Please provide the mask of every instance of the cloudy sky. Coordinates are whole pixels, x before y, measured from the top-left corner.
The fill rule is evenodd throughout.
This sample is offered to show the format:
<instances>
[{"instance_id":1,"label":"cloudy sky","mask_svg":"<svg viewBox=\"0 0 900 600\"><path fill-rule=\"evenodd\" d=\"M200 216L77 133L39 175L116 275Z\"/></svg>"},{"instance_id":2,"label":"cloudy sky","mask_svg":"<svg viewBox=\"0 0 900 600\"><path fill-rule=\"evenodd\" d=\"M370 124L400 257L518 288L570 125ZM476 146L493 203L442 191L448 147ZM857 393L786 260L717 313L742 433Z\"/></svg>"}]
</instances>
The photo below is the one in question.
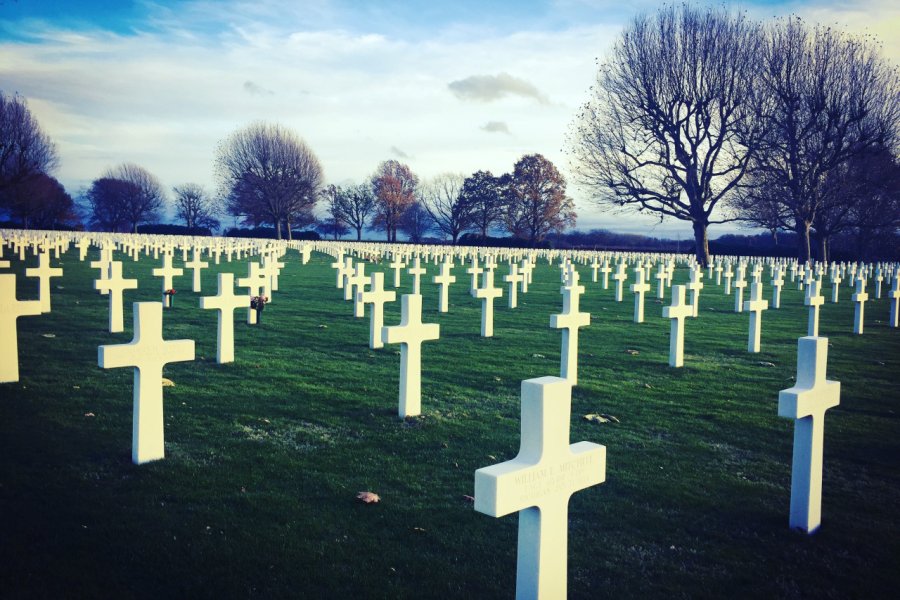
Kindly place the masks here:
<instances>
[{"instance_id":1,"label":"cloudy sky","mask_svg":"<svg viewBox=\"0 0 900 600\"><path fill-rule=\"evenodd\" d=\"M508 171L522 154L540 152L569 174L564 138L577 108L584 102L601 60L624 25L640 11L653 10L657 3L644 0L452 0L356 2L345 0L175 0L0 0L0 90L20 93L59 148L61 165L56 175L73 195L110 167L128 160L151 170L166 187L193 181L214 189L213 157L218 143L236 129L258 119L278 122L295 130L320 157L328 182L340 184L365 180L382 160L397 158L425 179L443 172ZM885 0L780 2L757 0L732 5L760 18L795 13L807 20L877 35L890 59L900 65L900 3ZM690 238L690 228L680 223L611 216L597 211L583 192L569 186L579 208L579 229L600 228Z\"/></svg>"}]
</instances>

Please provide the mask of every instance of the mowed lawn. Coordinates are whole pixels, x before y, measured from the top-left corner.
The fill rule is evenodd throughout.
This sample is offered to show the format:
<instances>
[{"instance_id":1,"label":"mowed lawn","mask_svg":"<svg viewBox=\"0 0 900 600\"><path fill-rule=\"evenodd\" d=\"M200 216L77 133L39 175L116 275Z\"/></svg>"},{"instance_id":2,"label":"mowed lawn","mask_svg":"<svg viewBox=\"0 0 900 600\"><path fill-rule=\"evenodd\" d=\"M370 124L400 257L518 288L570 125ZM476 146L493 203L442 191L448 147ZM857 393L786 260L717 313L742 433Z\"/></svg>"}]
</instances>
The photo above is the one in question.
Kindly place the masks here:
<instances>
[{"instance_id":1,"label":"mowed lawn","mask_svg":"<svg viewBox=\"0 0 900 600\"><path fill-rule=\"evenodd\" d=\"M164 338L196 340L196 361L167 365L164 375L176 384L165 389L166 460L138 467L131 463L132 369L99 369L96 347L132 340L132 301L159 301L161 282L149 273L160 261L124 259L124 275L140 279L140 289L126 292L126 332L107 333L107 299L91 289L95 272L72 250L59 261L66 274L52 281L52 313L19 319L20 382L0 385L0 597L9 598L513 598L515 585L517 517L496 519L475 512L470 499L475 469L513 458L519 448L520 384L523 379L559 374L560 332L549 328L549 315L561 311L559 267L540 259L530 289L514 311L506 308L506 295L496 303L494 339L479 337L480 303L468 295L469 277L458 263L448 314L438 314L434 264L423 283L424 321L440 323L441 338L423 346L423 417L401 421L397 416L399 346L368 349L368 317L358 320L336 286L331 256L316 252L306 266L292 249L260 326L247 326L244 311L236 311L236 362L215 364L216 312L200 310L187 272L175 281L175 307L164 313ZM684 369L668 368L669 327L653 289L646 300L646 323L632 323L633 295L620 304L581 265L582 309L591 313L591 325L580 333L580 384L573 391L571 437L607 446L607 482L575 494L569 505L569 593L572 598L894 597L900 584L900 330L888 328L888 299L867 302L865 335L853 335L852 291L842 283L840 304L831 304L827 278L820 333L829 338L828 377L841 382L841 404L826 415L822 531L810 537L788 529L793 421L777 417L777 392L793 384L798 339L807 331L802 294L787 276L781 308L763 313L762 353L747 353L748 314L733 313L733 297L705 278L698 319L687 319ZM218 270L246 275L246 261L223 262L203 272L203 295L214 295ZM20 299L37 298L37 281L21 276L34 257L21 264L9 253ZM620 421L597 425L581 418L588 413L608 413ZM385 325L399 323L400 301L386 306ZM381 495L379 504L364 505L354 498L363 490ZM687 282L687 269L677 269L675 283ZM409 293L412 279L404 275L402 292ZM767 269L764 296L772 299Z\"/></svg>"}]
</instances>

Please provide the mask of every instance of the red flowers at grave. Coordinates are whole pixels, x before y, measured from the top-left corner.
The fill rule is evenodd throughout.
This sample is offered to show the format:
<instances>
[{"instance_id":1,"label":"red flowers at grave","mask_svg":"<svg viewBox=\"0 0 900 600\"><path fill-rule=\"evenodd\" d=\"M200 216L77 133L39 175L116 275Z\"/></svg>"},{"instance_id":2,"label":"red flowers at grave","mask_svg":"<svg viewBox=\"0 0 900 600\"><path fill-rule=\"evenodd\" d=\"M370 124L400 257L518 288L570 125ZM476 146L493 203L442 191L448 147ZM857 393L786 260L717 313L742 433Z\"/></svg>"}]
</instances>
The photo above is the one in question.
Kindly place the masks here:
<instances>
[{"instance_id":1,"label":"red flowers at grave","mask_svg":"<svg viewBox=\"0 0 900 600\"><path fill-rule=\"evenodd\" d=\"M176 294L176 290L174 288L172 289L166 290L164 291L164 295L169 296L173 296Z\"/></svg>"},{"instance_id":2,"label":"red flowers at grave","mask_svg":"<svg viewBox=\"0 0 900 600\"><path fill-rule=\"evenodd\" d=\"M262 295L251 297L251 302L250 307L258 311L258 312L263 310L265 305L268 301L268 297Z\"/></svg>"}]
</instances>

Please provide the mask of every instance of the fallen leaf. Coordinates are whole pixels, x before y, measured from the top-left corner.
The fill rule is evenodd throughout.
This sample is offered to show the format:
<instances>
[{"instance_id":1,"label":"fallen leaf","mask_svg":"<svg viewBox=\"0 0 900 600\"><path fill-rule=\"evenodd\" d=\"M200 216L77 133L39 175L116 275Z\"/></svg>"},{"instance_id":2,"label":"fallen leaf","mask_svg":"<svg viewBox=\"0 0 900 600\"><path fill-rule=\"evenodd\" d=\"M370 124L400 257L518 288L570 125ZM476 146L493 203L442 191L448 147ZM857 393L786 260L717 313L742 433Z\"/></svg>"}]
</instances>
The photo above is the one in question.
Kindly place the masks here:
<instances>
[{"instance_id":1,"label":"fallen leaf","mask_svg":"<svg viewBox=\"0 0 900 600\"><path fill-rule=\"evenodd\" d=\"M467 501L470 502L474 503L475 499L473 496L467 495L463 495L462 498Z\"/></svg>"},{"instance_id":2,"label":"fallen leaf","mask_svg":"<svg viewBox=\"0 0 900 600\"><path fill-rule=\"evenodd\" d=\"M328 327L328 326L324 324L321 324L317 327L323 329L329 328Z\"/></svg>"},{"instance_id":3,"label":"fallen leaf","mask_svg":"<svg viewBox=\"0 0 900 600\"><path fill-rule=\"evenodd\" d=\"M95 414L91 412L88 412L83 415L86 417L95 417Z\"/></svg>"},{"instance_id":4,"label":"fallen leaf","mask_svg":"<svg viewBox=\"0 0 900 600\"><path fill-rule=\"evenodd\" d=\"M776 365L774 363L766 361L759 361L757 365L769 367L775 367Z\"/></svg>"},{"instance_id":5,"label":"fallen leaf","mask_svg":"<svg viewBox=\"0 0 900 600\"><path fill-rule=\"evenodd\" d=\"M487 455L489 459L494 460L496 461L497 459L495 456L491 455Z\"/></svg>"},{"instance_id":6,"label":"fallen leaf","mask_svg":"<svg viewBox=\"0 0 900 600\"><path fill-rule=\"evenodd\" d=\"M424 532L426 532L427 531L423 528L419 527L412 527L413 531Z\"/></svg>"},{"instance_id":7,"label":"fallen leaf","mask_svg":"<svg viewBox=\"0 0 900 600\"><path fill-rule=\"evenodd\" d=\"M49 338L54 338L56 337L55 334L50 333L49 333L42 334L42 337Z\"/></svg>"},{"instance_id":8,"label":"fallen leaf","mask_svg":"<svg viewBox=\"0 0 900 600\"><path fill-rule=\"evenodd\" d=\"M605 423L609 422L609 419L607 419L598 414L591 413L583 416L584 419L590 422Z\"/></svg>"},{"instance_id":9,"label":"fallen leaf","mask_svg":"<svg viewBox=\"0 0 900 600\"><path fill-rule=\"evenodd\" d=\"M503 380L500 377L494 376L494 380L498 382L500 382Z\"/></svg>"},{"instance_id":10,"label":"fallen leaf","mask_svg":"<svg viewBox=\"0 0 900 600\"><path fill-rule=\"evenodd\" d=\"M653 389L651 385L647 383L646 384L645 382L644 387L648 389Z\"/></svg>"},{"instance_id":11,"label":"fallen leaf","mask_svg":"<svg viewBox=\"0 0 900 600\"><path fill-rule=\"evenodd\" d=\"M533 355L532 353L532 358L545 358L545 356L541 354L535 353Z\"/></svg>"},{"instance_id":12,"label":"fallen leaf","mask_svg":"<svg viewBox=\"0 0 900 600\"><path fill-rule=\"evenodd\" d=\"M162 387L174 387L175 383L171 380L166 378L162 378Z\"/></svg>"},{"instance_id":13,"label":"fallen leaf","mask_svg":"<svg viewBox=\"0 0 900 600\"><path fill-rule=\"evenodd\" d=\"M380 496L372 492L362 491L357 494L356 498L367 504L380 502Z\"/></svg>"},{"instance_id":14,"label":"fallen leaf","mask_svg":"<svg viewBox=\"0 0 900 600\"><path fill-rule=\"evenodd\" d=\"M626 354L633 355L638 355L639 353L640 352L634 349L627 349L624 351Z\"/></svg>"}]
</instances>

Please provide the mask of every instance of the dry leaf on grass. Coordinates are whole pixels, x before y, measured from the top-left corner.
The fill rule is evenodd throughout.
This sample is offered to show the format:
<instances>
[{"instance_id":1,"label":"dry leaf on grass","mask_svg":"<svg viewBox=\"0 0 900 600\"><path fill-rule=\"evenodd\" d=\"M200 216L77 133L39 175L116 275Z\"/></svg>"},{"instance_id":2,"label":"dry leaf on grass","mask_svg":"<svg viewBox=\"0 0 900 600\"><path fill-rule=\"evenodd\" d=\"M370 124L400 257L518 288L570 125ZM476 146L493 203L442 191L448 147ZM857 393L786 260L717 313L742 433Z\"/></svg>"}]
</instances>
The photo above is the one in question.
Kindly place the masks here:
<instances>
[{"instance_id":1,"label":"dry leaf on grass","mask_svg":"<svg viewBox=\"0 0 900 600\"><path fill-rule=\"evenodd\" d=\"M626 354L633 355L638 355L639 353L639 351L634 349L627 349L624 351Z\"/></svg>"},{"instance_id":2,"label":"dry leaf on grass","mask_svg":"<svg viewBox=\"0 0 900 600\"><path fill-rule=\"evenodd\" d=\"M362 491L357 494L356 498L363 502L367 504L380 502L380 496L372 492L366 491Z\"/></svg>"},{"instance_id":3,"label":"dry leaf on grass","mask_svg":"<svg viewBox=\"0 0 900 600\"><path fill-rule=\"evenodd\" d=\"M166 378L162 378L162 387L174 387L175 383L171 380Z\"/></svg>"}]
</instances>

